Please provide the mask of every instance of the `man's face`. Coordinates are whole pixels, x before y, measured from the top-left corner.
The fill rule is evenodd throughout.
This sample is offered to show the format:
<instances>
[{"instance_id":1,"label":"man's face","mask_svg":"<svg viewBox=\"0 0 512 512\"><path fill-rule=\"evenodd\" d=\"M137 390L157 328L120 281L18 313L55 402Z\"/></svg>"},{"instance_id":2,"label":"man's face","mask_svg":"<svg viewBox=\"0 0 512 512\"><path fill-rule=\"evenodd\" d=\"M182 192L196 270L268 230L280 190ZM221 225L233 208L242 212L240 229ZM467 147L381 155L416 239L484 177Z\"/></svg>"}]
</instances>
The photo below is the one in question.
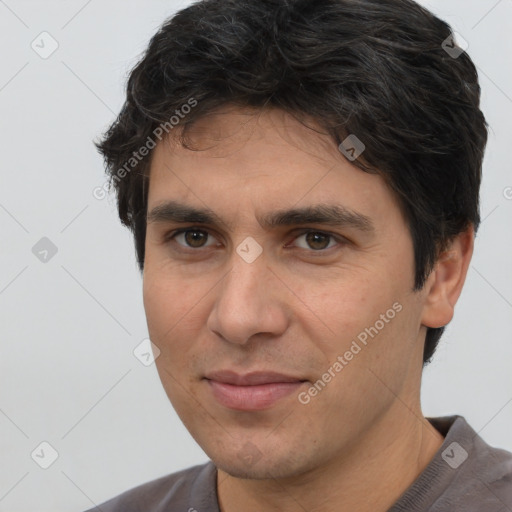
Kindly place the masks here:
<instances>
[{"instance_id":1,"label":"man's face","mask_svg":"<svg viewBox=\"0 0 512 512\"><path fill-rule=\"evenodd\" d=\"M394 435L415 410L421 372L422 342L426 330L421 320L425 299L422 292L412 292L414 272L413 248L409 230L393 194L378 175L365 173L349 163L330 139L311 130L278 109L261 113L235 110L199 120L188 136L199 152L168 141L157 146L151 164L144 276L144 301L150 337L162 352L155 362L167 395L190 433L218 467L235 476L255 478L291 476L324 466L354 450L373 428L395 425ZM193 209L209 210L215 219L176 217L166 203L171 201ZM323 214L337 208L340 223L301 216L306 208L323 208ZM289 210L299 210L296 215L281 216L280 223L268 221Z\"/></svg>"}]
</instances>

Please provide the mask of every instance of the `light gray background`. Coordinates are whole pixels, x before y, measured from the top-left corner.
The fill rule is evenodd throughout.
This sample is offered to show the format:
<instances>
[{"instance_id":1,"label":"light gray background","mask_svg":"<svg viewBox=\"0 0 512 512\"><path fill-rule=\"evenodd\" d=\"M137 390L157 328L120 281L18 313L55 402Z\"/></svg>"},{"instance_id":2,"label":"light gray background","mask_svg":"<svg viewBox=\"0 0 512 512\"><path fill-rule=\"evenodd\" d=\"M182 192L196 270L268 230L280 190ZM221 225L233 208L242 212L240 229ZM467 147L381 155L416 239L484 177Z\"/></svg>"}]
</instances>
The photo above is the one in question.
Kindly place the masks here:
<instances>
[{"instance_id":1,"label":"light gray background","mask_svg":"<svg viewBox=\"0 0 512 512\"><path fill-rule=\"evenodd\" d=\"M136 267L131 234L117 220L113 197L99 201L92 196L92 189L105 183L102 162L91 142L111 122L121 106L126 75L163 19L190 2L167 1L85 0L54 1L0 0L0 107L1 111L0 264L1 351L0 358L0 511L81 511L144 481L208 460L179 421L163 392L154 366L144 367L131 352L148 335L141 297L141 279ZM448 21L469 43L468 51L478 66L483 92L483 108L492 130L485 159L482 195L482 223L464 292L435 359L424 373L423 400L425 415L462 414L487 442L512 451L512 383L510 365L512 358L512 276L510 271L512 203L512 182L510 156L512 101L512 0L437 0L420 2ZM30 457L43 440L51 444L60 456L46 471ZM30 45L45 30L60 44L50 58L42 59ZM35 257L31 248L45 235L58 247L58 253L45 264Z\"/></svg>"}]
</instances>

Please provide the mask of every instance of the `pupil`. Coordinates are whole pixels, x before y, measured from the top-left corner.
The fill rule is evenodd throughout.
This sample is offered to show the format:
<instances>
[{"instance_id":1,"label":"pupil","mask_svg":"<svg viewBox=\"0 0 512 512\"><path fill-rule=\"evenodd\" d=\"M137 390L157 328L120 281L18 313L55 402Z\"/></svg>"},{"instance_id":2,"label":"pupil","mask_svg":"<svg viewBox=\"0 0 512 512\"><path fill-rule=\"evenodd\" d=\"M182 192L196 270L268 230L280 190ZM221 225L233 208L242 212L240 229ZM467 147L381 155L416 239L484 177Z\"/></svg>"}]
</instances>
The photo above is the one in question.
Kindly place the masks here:
<instances>
[{"instance_id":1,"label":"pupil","mask_svg":"<svg viewBox=\"0 0 512 512\"><path fill-rule=\"evenodd\" d=\"M307 236L307 241L310 246L314 249L318 249L318 250L326 248L329 244L322 243L322 238L325 243L326 239L328 241L329 236L327 235L322 234L318 233L308 233ZM320 240L320 247L314 245Z\"/></svg>"},{"instance_id":2,"label":"pupil","mask_svg":"<svg viewBox=\"0 0 512 512\"><path fill-rule=\"evenodd\" d=\"M205 233L198 231L187 231L185 235L186 240L188 244L194 247L200 247L201 245L201 241L204 241L205 237Z\"/></svg>"}]
</instances>

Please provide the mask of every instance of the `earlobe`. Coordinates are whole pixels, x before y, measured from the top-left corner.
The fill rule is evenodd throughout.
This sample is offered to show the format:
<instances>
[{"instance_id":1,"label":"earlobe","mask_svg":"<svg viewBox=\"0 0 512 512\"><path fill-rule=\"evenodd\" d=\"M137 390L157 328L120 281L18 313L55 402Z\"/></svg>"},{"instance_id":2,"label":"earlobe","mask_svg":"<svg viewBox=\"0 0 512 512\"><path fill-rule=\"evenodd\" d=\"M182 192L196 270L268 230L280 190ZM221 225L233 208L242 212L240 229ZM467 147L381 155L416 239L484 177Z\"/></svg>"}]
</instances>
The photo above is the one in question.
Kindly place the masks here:
<instances>
[{"instance_id":1,"label":"earlobe","mask_svg":"<svg viewBox=\"0 0 512 512\"><path fill-rule=\"evenodd\" d=\"M472 225L452 240L449 245L440 255L430 275L425 284L426 293L421 324L433 328L444 326L450 322L453 316L455 305L461 293L466 277L473 251L474 243L474 229Z\"/></svg>"}]
</instances>

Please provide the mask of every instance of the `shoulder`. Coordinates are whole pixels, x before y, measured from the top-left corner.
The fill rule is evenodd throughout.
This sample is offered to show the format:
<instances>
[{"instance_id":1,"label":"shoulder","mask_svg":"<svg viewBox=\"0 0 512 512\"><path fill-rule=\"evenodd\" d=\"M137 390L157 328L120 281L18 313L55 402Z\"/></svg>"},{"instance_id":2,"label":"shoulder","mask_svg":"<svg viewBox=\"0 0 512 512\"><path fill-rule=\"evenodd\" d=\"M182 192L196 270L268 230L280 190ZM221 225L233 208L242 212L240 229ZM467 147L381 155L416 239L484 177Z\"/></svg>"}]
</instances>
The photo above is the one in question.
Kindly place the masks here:
<instances>
[{"instance_id":1,"label":"shoulder","mask_svg":"<svg viewBox=\"0 0 512 512\"><path fill-rule=\"evenodd\" d=\"M389 512L415 511L444 512L501 512L512 510L512 453L488 445L470 426L462 416L441 417L428 419L445 437L443 444L425 470Z\"/></svg>"},{"instance_id":2,"label":"shoulder","mask_svg":"<svg viewBox=\"0 0 512 512\"><path fill-rule=\"evenodd\" d=\"M210 461L205 464L194 466L148 482L131 489L108 501L88 510L87 512L159 512L163 511L168 512L178 511L183 512L198 510L205 512L218 512L216 492L216 469L213 463Z\"/></svg>"},{"instance_id":3,"label":"shoulder","mask_svg":"<svg viewBox=\"0 0 512 512\"><path fill-rule=\"evenodd\" d=\"M472 501L479 505L474 510L487 512L496 511L512 510L512 453L502 449L491 446L484 441L474 430L469 427L472 438L466 443L469 447L467 458L461 465L462 470L460 474L461 485L460 500L468 504Z\"/></svg>"}]
</instances>

